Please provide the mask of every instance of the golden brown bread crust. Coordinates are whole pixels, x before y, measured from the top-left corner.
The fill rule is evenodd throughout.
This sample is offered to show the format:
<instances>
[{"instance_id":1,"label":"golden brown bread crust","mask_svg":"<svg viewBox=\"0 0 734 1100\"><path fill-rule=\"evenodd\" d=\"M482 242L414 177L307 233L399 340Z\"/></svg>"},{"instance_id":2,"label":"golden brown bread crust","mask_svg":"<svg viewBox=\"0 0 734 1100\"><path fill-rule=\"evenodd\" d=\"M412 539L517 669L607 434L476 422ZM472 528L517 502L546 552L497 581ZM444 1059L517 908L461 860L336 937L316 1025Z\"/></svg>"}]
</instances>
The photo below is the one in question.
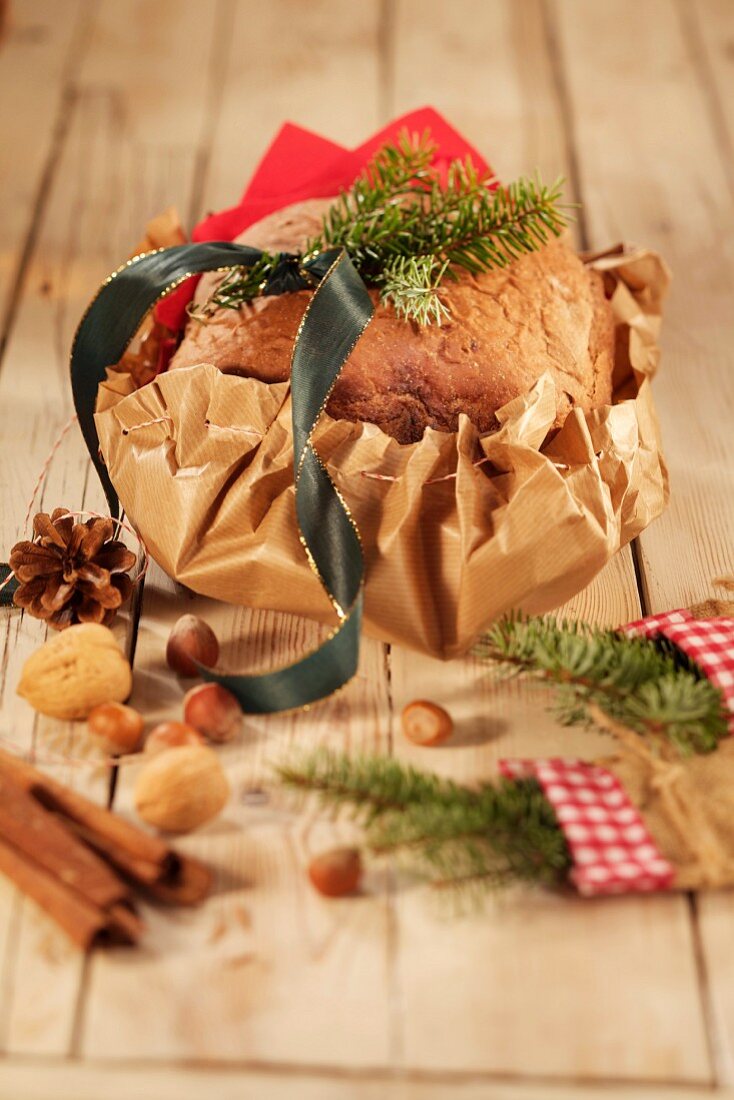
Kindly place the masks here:
<instances>
[{"instance_id":1,"label":"golden brown bread crust","mask_svg":"<svg viewBox=\"0 0 734 1100\"><path fill-rule=\"evenodd\" d=\"M378 305L374 317L345 366L326 409L335 418L374 423L403 444L420 439L426 427L455 432L462 411L482 433L497 428L496 410L513 398L528 391L544 371L550 371L557 388L557 427L574 406L586 410L611 402L614 337L612 313L604 294L601 275L585 267L567 243L554 239L539 251L524 256L507 268L473 276L464 273L440 292L452 315L443 325L423 328L398 318L391 308ZM311 291L255 299L239 311L219 310L206 324L191 320L170 368L208 362L225 371L274 382L288 378L293 342ZM238 240L257 247L296 251L319 230L321 213L330 200L310 200L271 215L247 230ZM217 276L206 276L200 283L196 299L205 301L217 283Z\"/></svg>"}]
</instances>

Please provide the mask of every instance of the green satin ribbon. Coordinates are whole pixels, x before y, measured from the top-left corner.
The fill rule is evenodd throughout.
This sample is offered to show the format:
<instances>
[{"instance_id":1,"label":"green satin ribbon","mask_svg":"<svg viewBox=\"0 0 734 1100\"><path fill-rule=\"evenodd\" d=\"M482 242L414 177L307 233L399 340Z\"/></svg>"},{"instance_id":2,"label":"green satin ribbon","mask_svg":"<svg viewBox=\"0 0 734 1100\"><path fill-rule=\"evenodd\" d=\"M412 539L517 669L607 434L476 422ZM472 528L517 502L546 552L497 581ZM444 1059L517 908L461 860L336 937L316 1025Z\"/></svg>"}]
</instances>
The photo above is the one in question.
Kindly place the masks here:
<instances>
[{"instance_id":1,"label":"green satin ribbon","mask_svg":"<svg viewBox=\"0 0 734 1100\"><path fill-rule=\"evenodd\" d=\"M14 576L12 578L10 567L7 563L0 563L0 585L4 585L0 590L0 606L13 606L13 594L19 586L17 581Z\"/></svg>"},{"instance_id":2,"label":"green satin ribbon","mask_svg":"<svg viewBox=\"0 0 734 1100\"><path fill-rule=\"evenodd\" d=\"M247 713L269 713L302 707L330 695L352 677L357 670L362 613L364 564L358 532L347 508L312 445L313 432L339 374L372 315L373 306L365 286L345 251L331 250L303 262L297 256L284 255L264 290L270 294L317 286L296 337L292 359L291 388L295 493L297 519L306 553L336 611L339 623L323 644L296 662L271 672L252 675L221 673L200 666L202 677L230 689ZM108 365L119 361L149 310L161 297L193 274L255 264L262 254L259 250L227 241L177 246L134 258L108 278L90 305L77 330L71 353L71 383L79 423L114 518L119 514L119 501L100 454L94 415L97 393Z\"/></svg>"}]
</instances>

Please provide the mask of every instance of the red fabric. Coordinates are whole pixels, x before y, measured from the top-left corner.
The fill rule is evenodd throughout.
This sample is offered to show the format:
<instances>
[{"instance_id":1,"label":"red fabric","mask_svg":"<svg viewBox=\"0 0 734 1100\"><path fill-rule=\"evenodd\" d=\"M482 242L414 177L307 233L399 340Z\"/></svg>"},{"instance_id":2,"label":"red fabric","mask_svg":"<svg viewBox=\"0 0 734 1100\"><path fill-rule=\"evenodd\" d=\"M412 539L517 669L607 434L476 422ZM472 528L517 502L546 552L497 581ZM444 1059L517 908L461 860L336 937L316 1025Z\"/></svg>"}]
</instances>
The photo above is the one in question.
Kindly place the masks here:
<instances>
[{"instance_id":1,"label":"red fabric","mask_svg":"<svg viewBox=\"0 0 734 1100\"><path fill-rule=\"evenodd\" d=\"M616 776L602 767L574 760L550 759L546 760L504 760L500 762L501 773L507 778L534 777L554 809L570 850L574 865L568 877L583 896L662 890L673 884L674 868L662 855L650 835L637 809L630 800Z\"/></svg>"},{"instance_id":2,"label":"red fabric","mask_svg":"<svg viewBox=\"0 0 734 1100\"><path fill-rule=\"evenodd\" d=\"M208 216L194 228L191 237L193 241L233 240L247 227L273 211L304 199L333 196L343 189L348 188L377 150L388 141L394 141L404 129L417 134L429 129L438 149L433 165L443 171L451 160L470 157L478 171L486 171L489 167L476 150L433 109L428 107L411 112L396 119L352 151L291 123L284 124L263 157L238 204L233 207ZM177 331L185 324L187 307L199 278L195 276L161 301L156 308L156 319Z\"/></svg>"},{"instance_id":3,"label":"red fabric","mask_svg":"<svg viewBox=\"0 0 734 1100\"><path fill-rule=\"evenodd\" d=\"M722 617L697 620L686 608L655 616L651 616L630 624L623 628L626 633L641 635L647 638L663 635L689 657L721 692L732 717L729 722L729 732L734 736L734 618Z\"/></svg>"}]
</instances>

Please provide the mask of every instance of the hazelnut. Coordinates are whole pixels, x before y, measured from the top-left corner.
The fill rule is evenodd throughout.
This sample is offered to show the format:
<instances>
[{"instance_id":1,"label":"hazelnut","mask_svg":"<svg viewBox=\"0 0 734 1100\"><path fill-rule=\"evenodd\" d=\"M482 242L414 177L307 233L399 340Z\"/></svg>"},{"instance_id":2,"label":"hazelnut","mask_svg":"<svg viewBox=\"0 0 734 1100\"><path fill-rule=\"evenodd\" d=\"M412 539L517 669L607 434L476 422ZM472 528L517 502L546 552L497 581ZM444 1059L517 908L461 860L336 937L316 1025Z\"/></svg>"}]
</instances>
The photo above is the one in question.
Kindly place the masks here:
<instances>
[{"instance_id":1,"label":"hazelnut","mask_svg":"<svg viewBox=\"0 0 734 1100\"><path fill-rule=\"evenodd\" d=\"M135 784L134 799L137 812L145 822L167 832L184 833L203 825L221 812L229 797L229 784L216 754L212 749L202 746L188 746L169 749L154 756L142 769Z\"/></svg>"},{"instance_id":2,"label":"hazelnut","mask_svg":"<svg viewBox=\"0 0 734 1100\"><path fill-rule=\"evenodd\" d=\"M323 895L329 897L338 897L347 895L355 892L361 880L362 870L361 857L358 848L342 847L332 849L314 857L309 864L308 873L313 886Z\"/></svg>"},{"instance_id":3,"label":"hazelnut","mask_svg":"<svg viewBox=\"0 0 734 1100\"><path fill-rule=\"evenodd\" d=\"M148 735L144 748L145 752L153 755L172 748L204 744L204 739L198 731L185 723L174 721L166 721L155 726Z\"/></svg>"},{"instance_id":4,"label":"hazelnut","mask_svg":"<svg viewBox=\"0 0 734 1100\"><path fill-rule=\"evenodd\" d=\"M410 703L403 709L401 717L402 730L406 738L416 744L423 746L435 746L448 739L453 731L453 722L450 716L443 708L432 702L424 700L417 700Z\"/></svg>"},{"instance_id":5,"label":"hazelnut","mask_svg":"<svg viewBox=\"0 0 734 1100\"><path fill-rule=\"evenodd\" d=\"M144 728L144 720L141 714L130 706L117 702L102 703L93 708L88 717L88 725L89 731L105 750L113 754L134 752L138 748Z\"/></svg>"},{"instance_id":6,"label":"hazelnut","mask_svg":"<svg viewBox=\"0 0 734 1100\"><path fill-rule=\"evenodd\" d=\"M209 668L215 666L219 656L219 643L212 629L202 620L190 613L181 617L175 624L171 632L167 643L166 654L167 663L172 670L183 677L196 677L199 673L195 661Z\"/></svg>"},{"instance_id":7,"label":"hazelnut","mask_svg":"<svg viewBox=\"0 0 734 1100\"><path fill-rule=\"evenodd\" d=\"M183 721L213 742L224 743L233 740L242 729L243 717L239 702L233 694L217 683L204 683L189 690L183 699Z\"/></svg>"}]
</instances>

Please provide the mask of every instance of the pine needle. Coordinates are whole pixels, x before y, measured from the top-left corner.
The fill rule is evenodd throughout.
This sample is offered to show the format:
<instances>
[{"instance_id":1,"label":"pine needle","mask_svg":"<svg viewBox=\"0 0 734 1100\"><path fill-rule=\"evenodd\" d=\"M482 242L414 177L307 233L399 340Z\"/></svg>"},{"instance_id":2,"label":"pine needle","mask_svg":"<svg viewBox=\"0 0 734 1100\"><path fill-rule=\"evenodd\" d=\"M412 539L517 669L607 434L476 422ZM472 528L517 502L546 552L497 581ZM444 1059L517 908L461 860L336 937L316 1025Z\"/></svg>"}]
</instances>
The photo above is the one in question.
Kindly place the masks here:
<instances>
[{"instance_id":1,"label":"pine needle","mask_svg":"<svg viewBox=\"0 0 734 1100\"><path fill-rule=\"evenodd\" d=\"M728 712L721 692L679 651L668 642L657 642L591 626L582 622L563 622L551 616L534 618L510 616L495 623L474 650L479 657L502 665L509 671L523 673L554 683L558 718L565 724L591 724L587 706L593 702L614 719L647 738L668 740L682 755L711 752L728 732Z\"/></svg>"},{"instance_id":2,"label":"pine needle","mask_svg":"<svg viewBox=\"0 0 734 1100\"><path fill-rule=\"evenodd\" d=\"M364 828L366 845L374 855L399 855L402 861L440 886L495 887L517 881L556 885L563 881L571 865L570 854L552 808L535 780L502 780L473 789L430 775L384 756L351 756L319 749L278 766L277 770L281 783L292 791L316 796L321 805L350 814Z\"/></svg>"},{"instance_id":3,"label":"pine needle","mask_svg":"<svg viewBox=\"0 0 734 1100\"><path fill-rule=\"evenodd\" d=\"M343 247L368 285L380 287L383 302L392 303L398 315L422 325L441 324L449 312L438 296L438 288L446 278L456 278L459 270L475 274L507 265L524 254L539 249L552 236L558 236L569 221L569 208L561 203L562 179L547 187L539 178L521 178L503 187L490 174L478 172L469 159L449 164L445 185L431 162L437 149L428 132L419 137L404 132L395 144L384 145L349 190L343 191L323 216L321 232L308 242L303 256L310 257L328 248ZM257 269L234 268L209 301L192 312L203 320L218 308L236 309L257 295L268 292L268 278L280 258L266 253Z\"/></svg>"}]
</instances>

